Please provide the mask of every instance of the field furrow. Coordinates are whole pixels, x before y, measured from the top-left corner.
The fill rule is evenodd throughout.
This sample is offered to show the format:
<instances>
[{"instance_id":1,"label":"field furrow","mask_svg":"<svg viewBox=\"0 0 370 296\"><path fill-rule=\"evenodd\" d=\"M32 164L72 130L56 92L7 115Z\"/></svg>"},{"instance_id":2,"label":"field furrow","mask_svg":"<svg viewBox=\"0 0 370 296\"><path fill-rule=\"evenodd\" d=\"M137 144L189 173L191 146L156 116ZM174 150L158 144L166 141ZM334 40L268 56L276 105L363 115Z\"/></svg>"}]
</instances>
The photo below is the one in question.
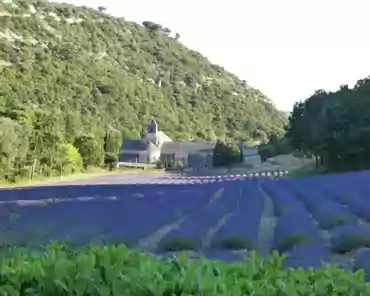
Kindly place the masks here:
<instances>
[{"instance_id":1,"label":"field furrow","mask_svg":"<svg viewBox=\"0 0 370 296\"><path fill-rule=\"evenodd\" d=\"M107 243L124 243L131 247L147 250L164 258L177 256L178 252L185 251L193 258L204 258L229 262L248 260L251 251L257 251L263 258L275 251L286 255L286 267L319 268L323 262L335 264L343 268L356 270L362 268L370 273L370 187L367 173L335 175L303 179L255 180L242 180L238 176L219 179L212 176L199 178L192 176L189 184L169 184L171 179L167 178L166 184L74 186L20 189L0 191L0 244L9 245L35 246L55 240L67 240L74 245L82 245L94 242Z\"/></svg>"}]
</instances>

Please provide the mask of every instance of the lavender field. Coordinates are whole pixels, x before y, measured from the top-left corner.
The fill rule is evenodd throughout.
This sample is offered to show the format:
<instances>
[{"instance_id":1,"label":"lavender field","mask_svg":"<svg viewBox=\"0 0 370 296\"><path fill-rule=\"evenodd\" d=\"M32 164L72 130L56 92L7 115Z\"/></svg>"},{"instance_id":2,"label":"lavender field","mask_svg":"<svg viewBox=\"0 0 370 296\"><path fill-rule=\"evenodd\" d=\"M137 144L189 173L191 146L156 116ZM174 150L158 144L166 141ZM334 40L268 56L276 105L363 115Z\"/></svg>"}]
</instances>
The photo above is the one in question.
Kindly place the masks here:
<instances>
[{"instance_id":1,"label":"lavender field","mask_svg":"<svg viewBox=\"0 0 370 296\"><path fill-rule=\"evenodd\" d=\"M179 251L187 251L191 256L228 261L246 261L251 250L257 250L263 257L276 250L287 255L286 265L290 267L320 267L321 262L331 262L349 269L368 268L370 264L370 205L369 201L370 187L370 172L346 174L316 177L308 179L286 179L270 180L267 175L257 177L247 175L190 177L173 175L150 177L139 175L126 177L126 184L114 184L101 180L94 185L76 184L0 191L0 244L37 247L52 240L67 240L76 245L91 243L125 243L132 247L142 249L164 257L170 256Z\"/></svg>"}]
</instances>

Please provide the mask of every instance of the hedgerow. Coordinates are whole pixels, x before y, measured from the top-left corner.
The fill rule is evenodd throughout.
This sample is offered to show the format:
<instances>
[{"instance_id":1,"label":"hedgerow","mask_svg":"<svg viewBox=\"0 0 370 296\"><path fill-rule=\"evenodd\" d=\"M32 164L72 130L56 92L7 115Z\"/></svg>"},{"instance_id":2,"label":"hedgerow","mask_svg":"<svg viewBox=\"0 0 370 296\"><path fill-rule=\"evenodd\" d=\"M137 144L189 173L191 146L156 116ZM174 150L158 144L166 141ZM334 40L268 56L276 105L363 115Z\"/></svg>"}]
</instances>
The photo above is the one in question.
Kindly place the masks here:
<instances>
[{"instance_id":1,"label":"hedgerow","mask_svg":"<svg viewBox=\"0 0 370 296\"><path fill-rule=\"evenodd\" d=\"M144 295L280 295L347 295L370 295L370 286L365 281L363 271L352 273L328 265L319 270L288 269L284 267L284 258L275 253L265 260L260 259L254 252L248 262L230 264L204 260L190 260L182 253L176 258L168 259L164 261L149 254L129 249L122 245L118 246L108 245L92 245L76 250L69 248L61 244L52 244L40 251L13 248L2 252L0 259L0 295L121 295L139 296Z\"/></svg>"}]
</instances>

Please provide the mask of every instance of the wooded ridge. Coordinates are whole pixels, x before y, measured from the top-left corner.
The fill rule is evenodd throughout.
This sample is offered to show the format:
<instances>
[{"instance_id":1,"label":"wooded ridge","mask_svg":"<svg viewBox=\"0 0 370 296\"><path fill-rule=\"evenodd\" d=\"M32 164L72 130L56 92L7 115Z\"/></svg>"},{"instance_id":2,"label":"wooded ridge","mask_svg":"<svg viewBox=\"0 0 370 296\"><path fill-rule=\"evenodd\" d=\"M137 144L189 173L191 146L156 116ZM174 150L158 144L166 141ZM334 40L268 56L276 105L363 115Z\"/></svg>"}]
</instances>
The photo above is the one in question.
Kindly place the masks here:
<instances>
[{"instance_id":1,"label":"wooded ridge","mask_svg":"<svg viewBox=\"0 0 370 296\"><path fill-rule=\"evenodd\" d=\"M56 151L62 150L81 154L85 164L98 164L104 156L104 139L108 131L117 131L126 139L140 138L142 129L153 115L162 128L171 138L181 140L214 140L219 139L267 141L269 135L283 133L284 118L267 97L219 66L213 64L200 54L182 45L180 34L162 26L148 21L141 25L107 15L102 8L96 10L64 4L51 3L44 1L7 0L0 2L0 155L3 171L16 170L32 165L37 172L54 170L58 163Z\"/></svg>"}]
</instances>

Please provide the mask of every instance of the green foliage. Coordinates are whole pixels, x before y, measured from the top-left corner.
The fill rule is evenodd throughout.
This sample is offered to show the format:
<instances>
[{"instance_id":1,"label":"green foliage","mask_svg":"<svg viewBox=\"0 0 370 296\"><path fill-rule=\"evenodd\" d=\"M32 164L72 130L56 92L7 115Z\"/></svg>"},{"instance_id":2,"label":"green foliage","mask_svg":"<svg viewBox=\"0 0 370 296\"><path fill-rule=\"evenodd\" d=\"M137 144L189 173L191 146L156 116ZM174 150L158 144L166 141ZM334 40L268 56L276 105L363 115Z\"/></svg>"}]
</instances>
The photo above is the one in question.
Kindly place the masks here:
<instances>
[{"instance_id":1,"label":"green foliage","mask_svg":"<svg viewBox=\"0 0 370 296\"><path fill-rule=\"evenodd\" d=\"M83 167L83 160L79 152L76 147L75 147L71 144L60 144L58 148L57 156L58 158L58 162L60 166L61 170L61 174L69 174L78 172L82 171Z\"/></svg>"},{"instance_id":2,"label":"green foliage","mask_svg":"<svg viewBox=\"0 0 370 296\"><path fill-rule=\"evenodd\" d=\"M162 169L163 167L163 166L162 162L159 158L155 163L156 168L158 169Z\"/></svg>"},{"instance_id":3,"label":"green foliage","mask_svg":"<svg viewBox=\"0 0 370 296\"><path fill-rule=\"evenodd\" d=\"M279 155L283 155L292 153L293 151L292 147L289 141L290 140L285 137L279 137L275 135L273 135L269 138L269 142L266 144L260 145L258 148L260 156L261 154L261 159L264 161L275 156Z\"/></svg>"},{"instance_id":4,"label":"green foliage","mask_svg":"<svg viewBox=\"0 0 370 296\"><path fill-rule=\"evenodd\" d=\"M181 170L185 167L184 166L183 162L179 161L177 161L176 164L176 168Z\"/></svg>"},{"instance_id":5,"label":"green foliage","mask_svg":"<svg viewBox=\"0 0 370 296\"><path fill-rule=\"evenodd\" d=\"M107 131L105 137L104 142L105 158L104 162L107 164L111 165L111 166L119 160L119 154L122 147L122 135L120 131L116 131L114 130L112 131Z\"/></svg>"},{"instance_id":6,"label":"green foliage","mask_svg":"<svg viewBox=\"0 0 370 296\"><path fill-rule=\"evenodd\" d=\"M82 136L76 139L75 144L79 151L83 159L83 162L85 167L90 166L99 166L103 163L104 159L104 145L103 141L92 136Z\"/></svg>"},{"instance_id":7,"label":"green foliage","mask_svg":"<svg viewBox=\"0 0 370 296\"><path fill-rule=\"evenodd\" d=\"M322 226L325 229L332 229L346 224L352 221L348 216L339 215L339 214L337 215L332 217L325 222Z\"/></svg>"},{"instance_id":8,"label":"green foliage","mask_svg":"<svg viewBox=\"0 0 370 296\"><path fill-rule=\"evenodd\" d=\"M304 101L296 103L292 112L289 118L289 123L287 127L287 137L294 148L311 154L316 158L317 166L322 166L331 171L342 171L364 169L370 167L370 128L370 77L359 81L351 90L348 86L342 86L337 92L327 92L323 90L318 90L310 97Z\"/></svg>"},{"instance_id":9,"label":"green foliage","mask_svg":"<svg viewBox=\"0 0 370 296\"><path fill-rule=\"evenodd\" d=\"M183 237L173 237L175 238L167 239L160 244L159 249L159 250L165 252L177 252L182 251L195 250L196 248L195 242L193 240Z\"/></svg>"},{"instance_id":10,"label":"green foliage","mask_svg":"<svg viewBox=\"0 0 370 296\"><path fill-rule=\"evenodd\" d=\"M164 28L160 25L156 23L149 21L145 21L141 24L150 32L163 32L170 33L169 29L165 28Z\"/></svg>"},{"instance_id":11,"label":"green foliage","mask_svg":"<svg viewBox=\"0 0 370 296\"><path fill-rule=\"evenodd\" d=\"M320 168L320 169L313 163L309 163L299 168L292 170L294 171L289 172L288 177L293 178L307 178L315 176L318 174L323 174L326 172Z\"/></svg>"},{"instance_id":12,"label":"green foliage","mask_svg":"<svg viewBox=\"0 0 370 296\"><path fill-rule=\"evenodd\" d=\"M18 122L6 117L0 117L0 176L4 177L12 173L12 171L24 161L27 153L29 143L28 142L28 136L29 136L27 127Z\"/></svg>"},{"instance_id":13,"label":"green foliage","mask_svg":"<svg viewBox=\"0 0 370 296\"><path fill-rule=\"evenodd\" d=\"M111 153L115 155L119 155L122 145L122 135L120 131L108 131L106 134L104 142L104 149L106 153Z\"/></svg>"},{"instance_id":14,"label":"green foliage","mask_svg":"<svg viewBox=\"0 0 370 296\"><path fill-rule=\"evenodd\" d=\"M144 124L154 115L160 126L171 138L188 140L225 138L236 140L250 138L257 140L265 139L266 135L283 129L284 119L263 94L247 85L220 67L212 64L203 56L185 47L177 41L179 34L173 38L169 36L171 30L153 22L145 22L144 26L106 15L103 6L96 11L88 8L42 1L12 0L13 4L1 2L0 12L8 12L11 16L1 15L0 32L10 37L2 37L0 41L0 116L9 118L31 129L26 164L19 165L18 171L25 170L32 175L52 175L58 173L55 150L60 143L68 143L77 147L86 165L100 165L104 160L104 139L108 131L118 130L123 138L132 139L139 138ZM38 12L28 17L23 16L30 13L29 5L33 5ZM94 146L90 148L82 140L86 140ZM107 153L116 154L114 149Z\"/></svg>"},{"instance_id":15,"label":"green foliage","mask_svg":"<svg viewBox=\"0 0 370 296\"><path fill-rule=\"evenodd\" d=\"M234 164L242 162L242 157L241 152L238 146L234 144L230 143L226 143L222 141L218 140L215 146L213 154L213 165L217 167L218 166L231 166Z\"/></svg>"},{"instance_id":16,"label":"green foliage","mask_svg":"<svg viewBox=\"0 0 370 296\"><path fill-rule=\"evenodd\" d=\"M295 247L296 246L301 244L310 243L314 242L315 241L311 238L303 235L294 235L284 238L280 243L278 247L279 252L283 253L289 251Z\"/></svg>"},{"instance_id":17,"label":"green foliage","mask_svg":"<svg viewBox=\"0 0 370 296\"><path fill-rule=\"evenodd\" d=\"M0 258L0 289L4 295L38 295L42 296L51 295L138 295L254 295L258 296L275 295L316 295L347 296L370 295L370 285L365 282L363 270L353 274L332 266L325 266L320 270L284 269L284 259L275 254L266 260L259 259L254 252L246 263L228 264L203 260L192 260L181 254L178 259L170 259L162 261L149 255L130 250L122 246L91 246L78 250L73 250L65 246L55 245L49 245L46 251L34 252L18 249L5 251Z\"/></svg>"},{"instance_id":18,"label":"green foliage","mask_svg":"<svg viewBox=\"0 0 370 296\"><path fill-rule=\"evenodd\" d=\"M354 234L352 235L348 235L340 240L340 243L334 247L333 248L333 252L340 253L347 253L360 248L366 248L370 247L370 238L367 236L363 236Z\"/></svg>"},{"instance_id":19,"label":"green foliage","mask_svg":"<svg viewBox=\"0 0 370 296\"><path fill-rule=\"evenodd\" d=\"M219 247L223 249L232 250L248 249L252 249L253 247L250 241L242 237L232 237L227 239L220 241L219 243Z\"/></svg>"}]
</instances>

